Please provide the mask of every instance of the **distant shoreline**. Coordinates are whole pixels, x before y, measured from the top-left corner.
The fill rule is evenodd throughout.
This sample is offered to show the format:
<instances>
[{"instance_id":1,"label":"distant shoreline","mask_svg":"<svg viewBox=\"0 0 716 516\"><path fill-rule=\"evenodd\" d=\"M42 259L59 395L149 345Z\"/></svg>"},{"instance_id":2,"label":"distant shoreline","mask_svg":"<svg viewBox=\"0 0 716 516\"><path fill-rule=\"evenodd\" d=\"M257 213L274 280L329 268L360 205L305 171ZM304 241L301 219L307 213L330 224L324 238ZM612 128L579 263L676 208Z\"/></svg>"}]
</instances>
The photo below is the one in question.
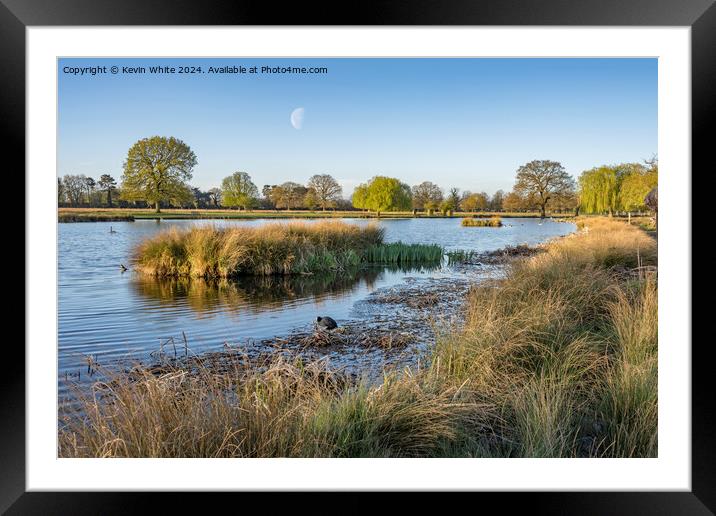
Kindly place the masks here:
<instances>
[{"instance_id":1,"label":"distant shoreline","mask_svg":"<svg viewBox=\"0 0 716 516\"><path fill-rule=\"evenodd\" d=\"M253 210L247 211L219 209L214 210L208 209L168 209L158 213L151 209L111 208L58 208L58 222L98 222L147 220L220 219L287 219L332 218L380 219L395 218L445 218L488 217L495 215L505 218L539 218L540 212L454 212L450 215L435 214L429 215L423 211L415 214L411 211L397 212L383 212L379 215L375 212L351 211L269 210ZM560 218L571 218L575 215L571 213L548 213L547 217Z\"/></svg>"}]
</instances>

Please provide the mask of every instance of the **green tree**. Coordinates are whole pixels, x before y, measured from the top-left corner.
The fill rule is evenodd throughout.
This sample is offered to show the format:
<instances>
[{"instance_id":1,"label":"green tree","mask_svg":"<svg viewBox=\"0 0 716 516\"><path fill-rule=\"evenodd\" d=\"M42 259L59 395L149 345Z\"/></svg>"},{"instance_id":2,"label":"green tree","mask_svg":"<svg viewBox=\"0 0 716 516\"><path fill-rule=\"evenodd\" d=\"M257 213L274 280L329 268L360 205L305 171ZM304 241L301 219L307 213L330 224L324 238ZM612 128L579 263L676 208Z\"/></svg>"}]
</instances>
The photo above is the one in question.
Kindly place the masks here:
<instances>
[{"instance_id":1,"label":"green tree","mask_svg":"<svg viewBox=\"0 0 716 516\"><path fill-rule=\"evenodd\" d=\"M341 198L342 192L342 188L338 182L329 174L317 174L310 178L307 185L312 197L310 200L312 203L315 199L317 205L320 205L324 211L329 207L335 207L337 201Z\"/></svg>"},{"instance_id":2,"label":"green tree","mask_svg":"<svg viewBox=\"0 0 716 516\"><path fill-rule=\"evenodd\" d=\"M579 190L580 206L583 211L589 213L603 213L607 212L610 216L616 211L620 210L620 204L619 191L621 180L623 176L619 167L603 165L583 172L579 178Z\"/></svg>"},{"instance_id":3,"label":"green tree","mask_svg":"<svg viewBox=\"0 0 716 516\"><path fill-rule=\"evenodd\" d=\"M575 189L574 180L567 173L560 163L547 160L535 160L521 166L517 171L516 182L514 188L515 193L524 197L533 197L540 210L541 219L546 216L546 206L550 199L557 195L567 195Z\"/></svg>"},{"instance_id":4,"label":"green tree","mask_svg":"<svg viewBox=\"0 0 716 516\"><path fill-rule=\"evenodd\" d=\"M93 194L95 190L96 186L95 180L91 177L85 177L84 179L87 196L87 204L92 205Z\"/></svg>"},{"instance_id":5,"label":"green tree","mask_svg":"<svg viewBox=\"0 0 716 516\"><path fill-rule=\"evenodd\" d=\"M619 192L619 199L622 209L629 212L646 210L645 197L658 184L658 173L656 168L654 167L648 169L642 165L638 164L631 164L631 166L622 179Z\"/></svg>"},{"instance_id":6,"label":"green tree","mask_svg":"<svg viewBox=\"0 0 716 516\"><path fill-rule=\"evenodd\" d=\"M303 198L302 205L306 208L313 211L320 205L321 205L321 201L315 189L311 188L308 188L306 193ZM323 209L325 212L325 205Z\"/></svg>"},{"instance_id":7,"label":"green tree","mask_svg":"<svg viewBox=\"0 0 716 516\"><path fill-rule=\"evenodd\" d=\"M401 211L410 209L412 203L411 188L406 184L401 182L397 179L383 176L375 176L365 185L360 185L356 190L363 186L366 188L364 201L360 203L366 209L378 212L385 211ZM355 194L354 197L354 206L359 207L355 202Z\"/></svg>"},{"instance_id":8,"label":"green tree","mask_svg":"<svg viewBox=\"0 0 716 516\"><path fill-rule=\"evenodd\" d=\"M426 181L412 187L412 205L414 209L424 210L434 210L439 206L443 199L443 193L439 186L429 181Z\"/></svg>"},{"instance_id":9,"label":"green tree","mask_svg":"<svg viewBox=\"0 0 716 516\"><path fill-rule=\"evenodd\" d=\"M153 204L156 212L160 212L160 202L167 202L179 203L192 193L186 182L192 178L192 171L197 163L197 158L189 146L178 138L154 136L137 141L129 150L124 166L124 171L122 179L122 195L125 200L131 201L144 200L149 204Z\"/></svg>"},{"instance_id":10,"label":"green tree","mask_svg":"<svg viewBox=\"0 0 716 516\"><path fill-rule=\"evenodd\" d=\"M247 209L256 205L259 193L249 174L241 171L238 171L223 179L221 188L222 194L222 201L225 206L232 207L239 207L243 209Z\"/></svg>"},{"instance_id":11,"label":"green tree","mask_svg":"<svg viewBox=\"0 0 716 516\"><path fill-rule=\"evenodd\" d=\"M442 207L444 212L451 211L456 211L459 209L461 200L460 190L454 187L450 189Z\"/></svg>"},{"instance_id":12,"label":"green tree","mask_svg":"<svg viewBox=\"0 0 716 516\"><path fill-rule=\"evenodd\" d=\"M353 207L363 210L368 210L367 202L368 188L367 184L360 184L355 188L351 198Z\"/></svg>"},{"instance_id":13,"label":"green tree","mask_svg":"<svg viewBox=\"0 0 716 516\"><path fill-rule=\"evenodd\" d=\"M107 203L109 207L113 207L112 198L112 193L116 188L116 181L111 175L107 174L103 174L99 179L98 184L103 191L106 191L107 195Z\"/></svg>"}]
</instances>

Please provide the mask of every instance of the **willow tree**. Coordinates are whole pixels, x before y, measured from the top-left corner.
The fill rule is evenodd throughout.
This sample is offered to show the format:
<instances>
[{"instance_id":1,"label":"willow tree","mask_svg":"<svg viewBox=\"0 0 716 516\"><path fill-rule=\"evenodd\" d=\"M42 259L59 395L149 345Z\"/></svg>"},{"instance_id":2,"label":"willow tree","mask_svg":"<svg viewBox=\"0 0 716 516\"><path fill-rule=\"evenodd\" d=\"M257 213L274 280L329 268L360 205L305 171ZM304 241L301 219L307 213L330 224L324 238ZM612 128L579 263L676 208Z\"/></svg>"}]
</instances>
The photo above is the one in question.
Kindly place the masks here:
<instances>
[{"instance_id":1,"label":"willow tree","mask_svg":"<svg viewBox=\"0 0 716 516\"><path fill-rule=\"evenodd\" d=\"M522 166L517 170L516 181L514 188L514 192L523 197L533 198L540 210L541 219L546 216L546 207L552 197L569 195L575 188L574 181L559 162L544 160L534 160Z\"/></svg>"},{"instance_id":2,"label":"willow tree","mask_svg":"<svg viewBox=\"0 0 716 516\"><path fill-rule=\"evenodd\" d=\"M410 210L412 203L412 194L409 186L395 178L380 176L376 176L369 180L366 201L366 205L368 209L378 212L385 211L399 211Z\"/></svg>"},{"instance_id":3,"label":"willow tree","mask_svg":"<svg viewBox=\"0 0 716 516\"><path fill-rule=\"evenodd\" d=\"M631 213L633 211L642 211L646 209L645 198L652 189L657 186L658 180L658 173L656 168L647 168L639 164L631 164L622 178L619 191L620 204L623 209Z\"/></svg>"},{"instance_id":4,"label":"willow tree","mask_svg":"<svg viewBox=\"0 0 716 516\"><path fill-rule=\"evenodd\" d=\"M579 193L581 209L588 213L607 213L611 216L616 211L620 209L619 189L620 185L619 168L611 166L601 166L583 172L580 176L579 181L580 191Z\"/></svg>"},{"instance_id":5,"label":"willow tree","mask_svg":"<svg viewBox=\"0 0 716 516\"><path fill-rule=\"evenodd\" d=\"M382 211L399 211L410 210L412 203L412 194L410 186L394 178L382 176L375 176L366 183L357 186L352 197L353 206L357 208L375 211L379 213Z\"/></svg>"},{"instance_id":6,"label":"willow tree","mask_svg":"<svg viewBox=\"0 0 716 516\"><path fill-rule=\"evenodd\" d=\"M223 205L230 207L239 207L245 209L251 208L257 204L257 199L259 194L258 189L251 179L250 175L245 172L238 171L223 179L221 188Z\"/></svg>"},{"instance_id":7,"label":"willow tree","mask_svg":"<svg viewBox=\"0 0 716 516\"><path fill-rule=\"evenodd\" d=\"M368 188L366 184L360 184L355 188L351 198L352 203L353 207L363 210L367 210L367 200Z\"/></svg>"},{"instance_id":8,"label":"willow tree","mask_svg":"<svg viewBox=\"0 0 716 516\"><path fill-rule=\"evenodd\" d=\"M122 181L122 198L129 201L142 200L155 207L155 212L160 213L160 202L169 202L179 204L186 201L187 197L191 195L191 190L187 183L192 177L192 171L197 162L197 158L189 146L179 139L171 137L154 136L137 141L129 150L124 166Z\"/></svg>"}]
</instances>

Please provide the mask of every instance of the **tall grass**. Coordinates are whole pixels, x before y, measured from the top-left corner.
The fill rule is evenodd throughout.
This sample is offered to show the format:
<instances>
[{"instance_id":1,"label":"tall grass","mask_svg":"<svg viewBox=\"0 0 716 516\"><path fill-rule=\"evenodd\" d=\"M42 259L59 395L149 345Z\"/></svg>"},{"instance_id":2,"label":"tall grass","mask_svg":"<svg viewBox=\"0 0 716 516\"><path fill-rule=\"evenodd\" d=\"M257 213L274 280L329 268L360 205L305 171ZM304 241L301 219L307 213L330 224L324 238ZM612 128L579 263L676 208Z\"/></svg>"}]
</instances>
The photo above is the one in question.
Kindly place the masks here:
<instances>
[{"instance_id":1,"label":"tall grass","mask_svg":"<svg viewBox=\"0 0 716 516\"><path fill-rule=\"evenodd\" d=\"M489 218L463 218L460 224L464 227L502 227L502 222L500 216L493 216Z\"/></svg>"},{"instance_id":2,"label":"tall grass","mask_svg":"<svg viewBox=\"0 0 716 516\"><path fill-rule=\"evenodd\" d=\"M383 245L384 229L372 224L365 227L335 221L309 224L298 222L286 224L269 224L254 228L232 228L200 227L183 230L172 228L141 243L135 251L135 267L138 271L162 277L183 277L224 278L242 275L281 275L344 271L358 266L362 263L403 265L441 263L443 248L437 245L393 243Z\"/></svg>"},{"instance_id":3,"label":"tall grass","mask_svg":"<svg viewBox=\"0 0 716 516\"><path fill-rule=\"evenodd\" d=\"M376 264L406 264L439 263L443 257L444 251L441 246L432 244L405 244L400 242L386 244L374 245L365 250L363 257L363 261Z\"/></svg>"},{"instance_id":4,"label":"tall grass","mask_svg":"<svg viewBox=\"0 0 716 516\"><path fill-rule=\"evenodd\" d=\"M310 224L298 222L250 227L219 228L210 226L191 228L187 230L170 229L142 242L135 251L135 268L141 272L162 276L185 276L211 278L252 275L295 274L342 270L360 264L362 250L383 242L384 230L376 225L369 225L365 227L334 221Z\"/></svg>"},{"instance_id":5,"label":"tall grass","mask_svg":"<svg viewBox=\"0 0 716 516\"><path fill-rule=\"evenodd\" d=\"M314 364L278 360L264 368L238 368L223 374L206 369L194 375L181 369L158 377L145 371L138 378L114 377L110 389L85 400L84 412L69 418L60 433L60 456L86 457L147 456L154 457L343 456L356 457L447 456L474 457L652 457L657 455L657 313L656 248L654 240L636 228L620 222L591 219L582 223L581 233L548 243L546 252L510 264L506 278L474 286L468 294L465 325L458 330L448 328L439 338L428 366L412 371L388 371L381 385L346 381Z\"/></svg>"}]
</instances>

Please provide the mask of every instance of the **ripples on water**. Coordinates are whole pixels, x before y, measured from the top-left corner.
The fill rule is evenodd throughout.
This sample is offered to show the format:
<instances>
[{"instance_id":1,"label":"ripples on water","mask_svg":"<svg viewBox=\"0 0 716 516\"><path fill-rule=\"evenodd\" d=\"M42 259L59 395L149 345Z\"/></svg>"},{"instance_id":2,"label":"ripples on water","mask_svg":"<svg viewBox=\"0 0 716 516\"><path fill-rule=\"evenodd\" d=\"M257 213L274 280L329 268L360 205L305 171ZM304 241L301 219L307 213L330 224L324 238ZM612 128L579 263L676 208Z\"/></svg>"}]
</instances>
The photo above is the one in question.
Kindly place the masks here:
<instances>
[{"instance_id":1,"label":"ripples on water","mask_svg":"<svg viewBox=\"0 0 716 516\"><path fill-rule=\"evenodd\" d=\"M129 265L132 249L143 239L171 226L186 227L193 225L254 226L277 221L273 220L161 221L149 221L59 224L58 262L59 290L59 325L58 366L60 378L86 368L86 356L91 355L101 364L124 358L145 358L171 336L183 343L183 331L186 335L191 351L197 353L222 347L224 343L236 345L251 339L268 338L311 326L317 314L329 315L341 322L358 316L353 305L375 290L403 283L408 276L445 277L455 273L448 267L408 271L375 267L350 273L274 278L243 278L237 281L222 280L209 282L195 279L161 279L120 271L120 264ZM574 231L574 224L530 219L505 219L503 228L462 228L459 219L410 219L383 219L378 223L386 228L386 242L436 243L450 250L462 249L483 252L523 243L534 244ZM345 220L363 226L371 222L359 219ZM60 381L60 395L66 389Z\"/></svg>"}]
</instances>

